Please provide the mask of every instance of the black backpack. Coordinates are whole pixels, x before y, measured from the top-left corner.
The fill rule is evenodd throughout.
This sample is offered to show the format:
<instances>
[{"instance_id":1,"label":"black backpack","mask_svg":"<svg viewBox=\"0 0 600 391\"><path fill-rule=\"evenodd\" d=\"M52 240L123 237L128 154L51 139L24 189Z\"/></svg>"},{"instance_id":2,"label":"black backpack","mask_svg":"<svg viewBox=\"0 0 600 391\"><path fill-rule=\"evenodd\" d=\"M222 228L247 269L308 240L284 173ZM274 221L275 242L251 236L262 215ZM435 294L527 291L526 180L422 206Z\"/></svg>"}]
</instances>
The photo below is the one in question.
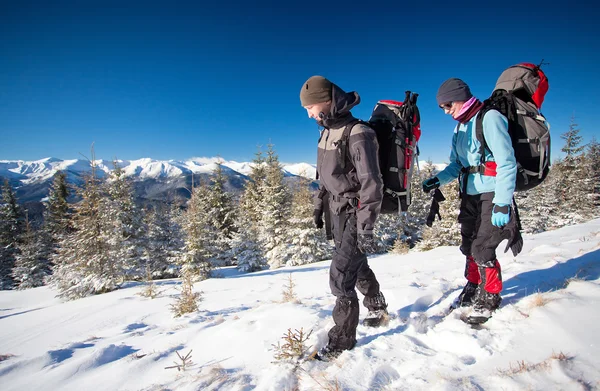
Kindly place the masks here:
<instances>
[{"instance_id":1,"label":"black backpack","mask_svg":"<svg viewBox=\"0 0 600 391\"><path fill-rule=\"evenodd\" d=\"M420 114L416 103L418 94L407 91L403 102L390 100L379 100L373 110L368 124L376 133L379 146L379 162L384 185L384 191L381 209L382 214L400 213L406 211L411 203L411 180L416 160L419 154L418 146L417 144L421 134L420 123Z\"/></svg>"},{"instance_id":2,"label":"black backpack","mask_svg":"<svg viewBox=\"0 0 600 391\"><path fill-rule=\"evenodd\" d=\"M500 76L492 94L484 103L476 119L476 136L481 144L481 162L480 169L485 169L485 148L487 148L483 133L483 116L488 110L495 109L508 118L508 129L512 142L518 170L515 191L524 191L532 188L542 183L549 173L550 165L550 137L549 126L545 118L539 111L549 86L547 78L538 65L523 63L508 67Z\"/></svg>"},{"instance_id":3,"label":"black backpack","mask_svg":"<svg viewBox=\"0 0 600 391\"><path fill-rule=\"evenodd\" d=\"M338 161L343 169L346 162L346 151L351 130L354 125L361 123L370 127L375 131L379 145L378 158L384 186L381 214L389 214L407 211L411 201L411 180L415 162L419 154L417 143L421 135L419 110L416 104L418 94L406 91L405 101L382 100L378 101L368 122L357 120L346 125L338 149Z\"/></svg>"}]
</instances>

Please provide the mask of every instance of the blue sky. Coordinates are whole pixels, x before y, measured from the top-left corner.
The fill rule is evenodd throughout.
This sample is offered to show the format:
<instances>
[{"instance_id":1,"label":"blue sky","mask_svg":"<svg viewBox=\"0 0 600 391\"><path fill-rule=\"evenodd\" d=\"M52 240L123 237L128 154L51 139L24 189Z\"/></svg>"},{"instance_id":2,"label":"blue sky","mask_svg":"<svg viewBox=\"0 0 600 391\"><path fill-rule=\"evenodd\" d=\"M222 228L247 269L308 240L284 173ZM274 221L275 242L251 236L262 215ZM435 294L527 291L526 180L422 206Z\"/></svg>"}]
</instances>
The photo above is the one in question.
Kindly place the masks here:
<instances>
[{"instance_id":1,"label":"blue sky","mask_svg":"<svg viewBox=\"0 0 600 391\"><path fill-rule=\"evenodd\" d=\"M346 90L357 90L363 102L352 112L366 120L378 99L402 99L406 90L418 91L422 120L421 158L443 163L448 157L454 121L437 108L435 94L440 84L449 77L463 78L480 99L489 95L499 74L508 66L521 62L549 62L545 69L551 84L542 111L550 121L555 158L563 145L559 135L567 130L573 114L586 142L597 132L600 50L599 10L573 2L557 4L529 2L525 5L476 2L422 2L421 6L402 1L349 3L321 2L163 2L30 2L2 2L0 10L0 160L35 160L47 157L70 159L88 155L93 141L97 158L110 159L179 159L219 156L227 160L251 161L259 145L273 144L283 162L315 162L318 129L299 104L300 85L311 75L322 74Z\"/></svg>"}]
</instances>

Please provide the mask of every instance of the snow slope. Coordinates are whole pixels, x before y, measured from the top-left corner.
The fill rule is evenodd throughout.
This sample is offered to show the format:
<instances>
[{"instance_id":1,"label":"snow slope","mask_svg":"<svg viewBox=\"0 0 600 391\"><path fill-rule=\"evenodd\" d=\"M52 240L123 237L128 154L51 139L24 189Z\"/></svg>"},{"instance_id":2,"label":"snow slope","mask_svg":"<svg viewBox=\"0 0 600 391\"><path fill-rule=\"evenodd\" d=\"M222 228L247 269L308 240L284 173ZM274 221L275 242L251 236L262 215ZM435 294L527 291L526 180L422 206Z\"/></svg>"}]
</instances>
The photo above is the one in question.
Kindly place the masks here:
<instances>
[{"instance_id":1,"label":"snow slope","mask_svg":"<svg viewBox=\"0 0 600 391\"><path fill-rule=\"evenodd\" d=\"M335 363L309 362L299 364L275 362L273 347L288 329L314 330L308 344L316 348L326 343L335 299L328 291L328 262L241 275L231 268L218 271L222 276L195 284L195 291L203 293L199 312L174 319L169 309L178 293L179 280L159 281L162 294L153 300L138 296L142 285L132 283L119 291L69 302L61 302L47 286L25 291L0 291L0 389L7 390L397 390L592 390L600 388L600 333L600 220L525 237L524 251L515 259L510 254L499 254L504 276L503 306L481 329L474 329L460 321L461 309L443 316L462 286L464 261L456 247L442 247L428 252L370 257L370 264L378 277L394 317L387 328L369 329L359 325L357 347L341 355ZM299 302L280 302L291 272ZM190 351L193 364L183 372L169 367ZM367 310L361 307L361 319Z\"/></svg>"}]
</instances>

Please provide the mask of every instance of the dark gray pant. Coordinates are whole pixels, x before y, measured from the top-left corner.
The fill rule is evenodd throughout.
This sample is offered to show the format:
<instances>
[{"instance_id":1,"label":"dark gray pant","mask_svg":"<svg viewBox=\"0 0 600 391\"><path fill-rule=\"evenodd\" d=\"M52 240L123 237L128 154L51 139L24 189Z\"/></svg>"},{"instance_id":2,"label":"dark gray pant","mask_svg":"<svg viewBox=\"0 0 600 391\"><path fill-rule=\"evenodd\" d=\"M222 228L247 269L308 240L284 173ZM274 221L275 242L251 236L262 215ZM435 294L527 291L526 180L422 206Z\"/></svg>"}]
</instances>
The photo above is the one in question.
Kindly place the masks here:
<instances>
[{"instance_id":1,"label":"dark gray pant","mask_svg":"<svg viewBox=\"0 0 600 391\"><path fill-rule=\"evenodd\" d=\"M473 278L474 271L468 257L471 255L479 270L479 283L487 292L498 293L502 290L502 280L500 266L496 258L496 247L505 239L511 239L517 223L513 212L508 223L505 227L500 228L491 224L494 193L489 192L477 195L462 194L460 210L458 220L461 226L462 243L460 247L461 252L467 257L467 265L465 269L465 275L469 281L474 282L477 278Z\"/></svg>"},{"instance_id":2,"label":"dark gray pant","mask_svg":"<svg viewBox=\"0 0 600 391\"><path fill-rule=\"evenodd\" d=\"M357 222L355 209L350 208L343 211L338 216L332 214L335 249L330 269L330 287L333 295L337 297L336 304L333 310L333 318L335 325L329 332L329 345L336 349L350 349L356 344L356 330L359 319L359 306L355 286L364 296L363 304L370 310L379 309L374 298L379 292L379 284L373 272L368 264L366 255L357 249Z\"/></svg>"}]
</instances>

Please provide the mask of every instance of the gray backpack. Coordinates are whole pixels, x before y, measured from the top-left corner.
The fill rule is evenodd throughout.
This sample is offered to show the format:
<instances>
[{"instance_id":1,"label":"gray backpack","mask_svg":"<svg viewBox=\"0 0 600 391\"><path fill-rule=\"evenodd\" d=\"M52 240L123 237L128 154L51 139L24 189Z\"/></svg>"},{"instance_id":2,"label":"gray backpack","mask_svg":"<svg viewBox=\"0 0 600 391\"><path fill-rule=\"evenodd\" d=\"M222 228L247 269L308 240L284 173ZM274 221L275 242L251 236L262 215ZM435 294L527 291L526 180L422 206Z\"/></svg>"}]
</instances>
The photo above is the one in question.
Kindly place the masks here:
<instances>
[{"instance_id":1,"label":"gray backpack","mask_svg":"<svg viewBox=\"0 0 600 391\"><path fill-rule=\"evenodd\" d=\"M507 68L500 76L491 96L486 100L476 119L476 135L481 144L481 165L475 169L485 175L489 175L490 162L485 162L485 152L486 145L483 133L483 116L488 110L495 109L507 117L509 125L508 129L512 142L518 169L516 185L516 191L524 191L532 188L542 183L549 173L550 165L550 138L549 125L545 118L540 111L545 95L549 87L547 78L538 65L527 63L522 63Z\"/></svg>"}]
</instances>

